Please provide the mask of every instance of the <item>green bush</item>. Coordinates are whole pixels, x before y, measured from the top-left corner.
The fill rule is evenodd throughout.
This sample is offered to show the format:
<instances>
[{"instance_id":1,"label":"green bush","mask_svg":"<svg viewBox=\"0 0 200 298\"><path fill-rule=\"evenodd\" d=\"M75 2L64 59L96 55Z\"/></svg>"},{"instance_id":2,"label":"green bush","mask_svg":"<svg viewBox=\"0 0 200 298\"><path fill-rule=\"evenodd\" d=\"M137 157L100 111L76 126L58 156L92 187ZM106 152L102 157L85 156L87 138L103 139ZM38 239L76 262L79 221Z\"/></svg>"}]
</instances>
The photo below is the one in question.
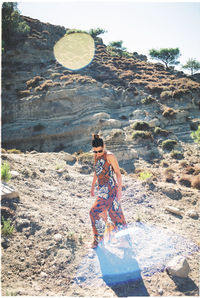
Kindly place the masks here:
<instances>
[{"instance_id":1,"label":"green bush","mask_svg":"<svg viewBox=\"0 0 200 298\"><path fill-rule=\"evenodd\" d=\"M141 103L144 104L150 104L154 102L155 102L156 99L154 99L156 98L151 95L150 95L141 100Z\"/></svg>"},{"instance_id":2,"label":"green bush","mask_svg":"<svg viewBox=\"0 0 200 298\"><path fill-rule=\"evenodd\" d=\"M134 130L143 131L151 130L150 129L151 127L150 126L147 122L143 121L138 121L134 123L132 127Z\"/></svg>"},{"instance_id":3,"label":"green bush","mask_svg":"<svg viewBox=\"0 0 200 298\"><path fill-rule=\"evenodd\" d=\"M159 127L155 127L154 131L154 135L158 135L167 136L170 132Z\"/></svg>"},{"instance_id":4,"label":"green bush","mask_svg":"<svg viewBox=\"0 0 200 298\"><path fill-rule=\"evenodd\" d=\"M172 151L170 150L174 149L174 146L177 145L177 141L175 140L168 139L168 140L163 141L161 145L162 147L162 149Z\"/></svg>"},{"instance_id":5,"label":"green bush","mask_svg":"<svg viewBox=\"0 0 200 298\"><path fill-rule=\"evenodd\" d=\"M6 235L4 236L11 235L14 231L14 226L11 225L11 221L9 219L7 220L6 221L2 215L2 222L1 231L2 235Z\"/></svg>"},{"instance_id":6,"label":"green bush","mask_svg":"<svg viewBox=\"0 0 200 298\"><path fill-rule=\"evenodd\" d=\"M167 91L162 91L160 95L160 98L163 99L167 99L173 96L173 92L170 90L165 90Z\"/></svg>"},{"instance_id":7,"label":"green bush","mask_svg":"<svg viewBox=\"0 0 200 298\"><path fill-rule=\"evenodd\" d=\"M145 131L137 130L133 132L132 137L132 138L136 140L139 139L153 139L152 134L151 132L147 131Z\"/></svg>"},{"instance_id":8,"label":"green bush","mask_svg":"<svg viewBox=\"0 0 200 298\"><path fill-rule=\"evenodd\" d=\"M191 133L191 137L193 138L195 143L200 143L200 125L199 125L197 130Z\"/></svg>"},{"instance_id":9,"label":"green bush","mask_svg":"<svg viewBox=\"0 0 200 298\"><path fill-rule=\"evenodd\" d=\"M7 50L8 46L10 45L13 38L16 40L20 40L22 35L25 36L29 31L30 33L30 28L27 24L26 22L21 20L20 13L17 7L18 3L16 2L3 2L2 7L2 46L4 51Z\"/></svg>"},{"instance_id":10,"label":"green bush","mask_svg":"<svg viewBox=\"0 0 200 298\"><path fill-rule=\"evenodd\" d=\"M9 149L8 148L7 153L16 154L21 154L22 153L21 150L17 149Z\"/></svg>"},{"instance_id":11,"label":"green bush","mask_svg":"<svg viewBox=\"0 0 200 298\"><path fill-rule=\"evenodd\" d=\"M1 178L3 181L8 182L11 178L12 177L10 171L10 165L6 162L4 162L1 167Z\"/></svg>"},{"instance_id":12,"label":"green bush","mask_svg":"<svg viewBox=\"0 0 200 298\"><path fill-rule=\"evenodd\" d=\"M147 172L141 172L139 175L139 179L144 180L145 180L149 179L152 175L152 173L145 171Z\"/></svg>"}]
</instances>

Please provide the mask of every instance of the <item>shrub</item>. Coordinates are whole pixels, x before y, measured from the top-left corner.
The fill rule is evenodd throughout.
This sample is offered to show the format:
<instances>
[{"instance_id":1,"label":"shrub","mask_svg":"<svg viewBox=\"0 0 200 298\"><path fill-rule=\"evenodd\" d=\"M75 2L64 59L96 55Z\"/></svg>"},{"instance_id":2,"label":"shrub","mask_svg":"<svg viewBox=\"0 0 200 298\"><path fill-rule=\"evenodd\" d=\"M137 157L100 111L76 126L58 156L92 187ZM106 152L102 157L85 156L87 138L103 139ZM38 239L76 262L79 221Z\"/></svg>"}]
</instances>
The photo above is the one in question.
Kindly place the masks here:
<instances>
[{"instance_id":1,"label":"shrub","mask_svg":"<svg viewBox=\"0 0 200 298\"><path fill-rule=\"evenodd\" d=\"M51 80L46 80L44 83L39 86L35 88L35 92L40 91L48 90L49 88L50 87L55 86L59 83L53 83L53 81Z\"/></svg>"},{"instance_id":2,"label":"shrub","mask_svg":"<svg viewBox=\"0 0 200 298\"><path fill-rule=\"evenodd\" d=\"M82 163L86 163L87 164L92 165L94 164L94 160L93 153L87 152L80 152L80 154L78 154L77 158L78 162Z\"/></svg>"},{"instance_id":3,"label":"shrub","mask_svg":"<svg viewBox=\"0 0 200 298\"><path fill-rule=\"evenodd\" d=\"M166 117L167 118L171 118L175 116L176 115L176 111L173 109L169 107L165 108L165 109L162 114L162 116Z\"/></svg>"},{"instance_id":4,"label":"shrub","mask_svg":"<svg viewBox=\"0 0 200 298\"><path fill-rule=\"evenodd\" d=\"M162 91L160 95L160 98L163 99L167 99L171 97L172 97L173 94L172 91L166 90L167 91Z\"/></svg>"},{"instance_id":5,"label":"shrub","mask_svg":"<svg viewBox=\"0 0 200 298\"><path fill-rule=\"evenodd\" d=\"M177 145L177 141L175 140L168 139L168 140L163 141L161 145L161 146L163 150L167 150L172 151L170 150L174 149L174 146Z\"/></svg>"},{"instance_id":6,"label":"shrub","mask_svg":"<svg viewBox=\"0 0 200 298\"><path fill-rule=\"evenodd\" d=\"M156 101L155 97L154 97L150 95L141 100L141 103L144 104L150 104Z\"/></svg>"},{"instance_id":7,"label":"shrub","mask_svg":"<svg viewBox=\"0 0 200 298\"><path fill-rule=\"evenodd\" d=\"M171 157L179 160L184 158L184 156L180 151L174 150L171 152Z\"/></svg>"},{"instance_id":8,"label":"shrub","mask_svg":"<svg viewBox=\"0 0 200 298\"><path fill-rule=\"evenodd\" d=\"M132 126L132 128L135 130L141 131L145 131L150 130L151 127L150 126L147 122L143 121L139 121L135 122Z\"/></svg>"},{"instance_id":9,"label":"shrub","mask_svg":"<svg viewBox=\"0 0 200 298\"><path fill-rule=\"evenodd\" d=\"M178 180L180 184L187 187L191 187L191 177L186 175L183 176Z\"/></svg>"},{"instance_id":10,"label":"shrub","mask_svg":"<svg viewBox=\"0 0 200 298\"><path fill-rule=\"evenodd\" d=\"M52 78L55 78L61 76L61 74L59 73L53 73L51 74Z\"/></svg>"},{"instance_id":11,"label":"shrub","mask_svg":"<svg viewBox=\"0 0 200 298\"><path fill-rule=\"evenodd\" d=\"M22 90L24 91L19 91L18 93L19 97L24 98L22 97L26 97L30 95L30 90Z\"/></svg>"},{"instance_id":12,"label":"shrub","mask_svg":"<svg viewBox=\"0 0 200 298\"><path fill-rule=\"evenodd\" d=\"M199 125L197 130L192 132L191 135L191 136L194 140L195 143L200 143L200 125Z\"/></svg>"},{"instance_id":13,"label":"shrub","mask_svg":"<svg viewBox=\"0 0 200 298\"><path fill-rule=\"evenodd\" d=\"M144 172L140 172L139 177L139 179L144 180L145 180L149 179L152 175L153 174L147 171Z\"/></svg>"},{"instance_id":14,"label":"shrub","mask_svg":"<svg viewBox=\"0 0 200 298\"><path fill-rule=\"evenodd\" d=\"M143 140L148 139L149 139L153 140L152 133L148 131L143 131L137 130L133 132L132 137L132 138L136 140L141 139L145 139Z\"/></svg>"},{"instance_id":15,"label":"shrub","mask_svg":"<svg viewBox=\"0 0 200 298\"><path fill-rule=\"evenodd\" d=\"M167 130L165 130L159 127L155 127L154 130L154 134L157 135L167 136L167 135L171 133Z\"/></svg>"},{"instance_id":16,"label":"shrub","mask_svg":"<svg viewBox=\"0 0 200 298\"><path fill-rule=\"evenodd\" d=\"M27 88L31 89L32 88L37 86L39 82L39 81L43 80L43 78L39 76L35 76L33 79L26 81Z\"/></svg>"},{"instance_id":17,"label":"shrub","mask_svg":"<svg viewBox=\"0 0 200 298\"><path fill-rule=\"evenodd\" d=\"M2 215L2 220L1 233L6 236L7 235L11 235L14 231L14 226L11 225L11 221L9 219L7 220L6 221Z\"/></svg>"},{"instance_id":18,"label":"shrub","mask_svg":"<svg viewBox=\"0 0 200 298\"><path fill-rule=\"evenodd\" d=\"M21 150L17 149L9 149L8 148L7 153L17 154L21 154L22 153Z\"/></svg>"},{"instance_id":19,"label":"shrub","mask_svg":"<svg viewBox=\"0 0 200 298\"><path fill-rule=\"evenodd\" d=\"M8 182L11 178L10 167L9 163L5 162L4 161L1 167L1 179L6 182Z\"/></svg>"},{"instance_id":20,"label":"shrub","mask_svg":"<svg viewBox=\"0 0 200 298\"><path fill-rule=\"evenodd\" d=\"M200 175L195 175L197 176L193 176L191 179L191 185L192 187L197 189L200 190Z\"/></svg>"}]
</instances>

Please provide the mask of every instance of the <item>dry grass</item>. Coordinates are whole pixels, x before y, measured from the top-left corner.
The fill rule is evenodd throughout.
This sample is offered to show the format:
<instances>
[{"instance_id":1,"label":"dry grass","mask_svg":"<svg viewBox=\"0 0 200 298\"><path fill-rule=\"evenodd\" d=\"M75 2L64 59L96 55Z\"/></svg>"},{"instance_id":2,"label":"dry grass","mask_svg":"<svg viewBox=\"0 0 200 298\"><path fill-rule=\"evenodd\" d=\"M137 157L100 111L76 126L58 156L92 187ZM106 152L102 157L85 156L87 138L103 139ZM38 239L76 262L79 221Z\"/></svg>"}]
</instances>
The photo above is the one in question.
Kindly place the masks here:
<instances>
[{"instance_id":1,"label":"dry grass","mask_svg":"<svg viewBox=\"0 0 200 298\"><path fill-rule=\"evenodd\" d=\"M22 90L24 91L19 91L18 94L19 97L22 98L29 96L30 96L31 92L30 94L30 90Z\"/></svg>"},{"instance_id":2,"label":"dry grass","mask_svg":"<svg viewBox=\"0 0 200 298\"><path fill-rule=\"evenodd\" d=\"M176 116L177 110L176 112L173 108L167 107L165 107L164 112L163 110L162 116L166 118L174 118Z\"/></svg>"},{"instance_id":3,"label":"dry grass","mask_svg":"<svg viewBox=\"0 0 200 298\"><path fill-rule=\"evenodd\" d=\"M27 88L30 89L35 87L38 86L39 82L43 80L44 79L40 76L35 76L33 79L26 81Z\"/></svg>"},{"instance_id":4,"label":"dry grass","mask_svg":"<svg viewBox=\"0 0 200 298\"><path fill-rule=\"evenodd\" d=\"M87 84L91 84L89 83L93 84L98 82L97 81L91 77L90 76L75 74L68 74L66 75L62 75L60 78L61 81L67 81L64 84L64 86L66 86L70 84L76 83Z\"/></svg>"},{"instance_id":5,"label":"dry grass","mask_svg":"<svg viewBox=\"0 0 200 298\"><path fill-rule=\"evenodd\" d=\"M36 91L34 92L42 91L46 91L50 88L49 87L61 86L62 85L58 82L54 82L51 80L46 80L45 82L34 89Z\"/></svg>"}]
</instances>

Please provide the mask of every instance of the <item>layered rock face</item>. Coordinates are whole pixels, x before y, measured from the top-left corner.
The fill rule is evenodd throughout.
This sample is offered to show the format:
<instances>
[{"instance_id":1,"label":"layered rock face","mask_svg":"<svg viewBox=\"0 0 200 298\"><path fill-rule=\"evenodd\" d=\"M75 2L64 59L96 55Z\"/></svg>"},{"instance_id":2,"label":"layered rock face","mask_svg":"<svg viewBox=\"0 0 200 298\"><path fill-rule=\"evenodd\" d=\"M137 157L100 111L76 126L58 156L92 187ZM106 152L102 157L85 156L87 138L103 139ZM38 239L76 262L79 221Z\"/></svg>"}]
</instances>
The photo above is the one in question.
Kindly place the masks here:
<instances>
[{"instance_id":1,"label":"layered rock face","mask_svg":"<svg viewBox=\"0 0 200 298\"><path fill-rule=\"evenodd\" d=\"M142 57L139 61L140 55L134 56L134 54L128 58L112 57L101 40L97 38L95 56L91 64L82 70L74 72L66 69L56 62L53 52L53 46L66 32L65 28L42 23L37 20L23 17L31 29L30 34L6 52L2 58L2 106L3 114L2 130L3 148L17 148L22 150L52 151L64 151L72 153L80 150L87 151L91 150L91 133L100 133L105 138L107 148L116 154L121 166L130 170L134 168L133 162L134 158L158 158L162 153L158 145L167 137L163 134L152 134L156 127L167 130L173 140L193 141L190 137L191 128L196 128L199 122L200 84L196 81L180 72L174 72L167 70L160 64L149 63ZM136 121L146 121L149 125L150 137L134 139L133 134L134 130L133 126Z\"/></svg>"}]
</instances>

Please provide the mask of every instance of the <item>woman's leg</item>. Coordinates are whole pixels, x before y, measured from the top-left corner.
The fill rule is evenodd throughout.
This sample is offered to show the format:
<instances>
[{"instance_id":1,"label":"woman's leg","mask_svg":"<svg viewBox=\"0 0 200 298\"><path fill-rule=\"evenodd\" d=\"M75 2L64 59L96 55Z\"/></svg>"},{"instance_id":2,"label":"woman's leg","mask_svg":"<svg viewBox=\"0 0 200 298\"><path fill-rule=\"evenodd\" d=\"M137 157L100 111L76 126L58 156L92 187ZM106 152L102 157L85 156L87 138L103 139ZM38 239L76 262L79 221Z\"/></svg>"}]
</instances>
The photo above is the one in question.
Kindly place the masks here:
<instances>
[{"instance_id":1,"label":"woman's leg","mask_svg":"<svg viewBox=\"0 0 200 298\"><path fill-rule=\"evenodd\" d=\"M109 207L108 212L110 217L112 221L115 225L117 231L117 229L126 228L127 225L125 220L121 206L118 200L114 199Z\"/></svg>"},{"instance_id":2,"label":"woman's leg","mask_svg":"<svg viewBox=\"0 0 200 298\"><path fill-rule=\"evenodd\" d=\"M107 218L107 211L108 207L106 207L106 204L105 199L98 197L94 204L93 205L90 211L90 217L92 224L93 231L95 240L100 240L103 236L105 229Z\"/></svg>"},{"instance_id":3,"label":"woman's leg","mask_svg":"<svg viewBox=\"0 0 200 298\"><path fill-rule=\"evenodd\" d=\"M111 204L111 205L108 210L108 213L112 221L115 226L114 232L115 230L115 232L126 228L127 226L123 213L121 206L117 199L114 199ZM126 235L120 238L119 241L124 245L129 247L127 248L131 248L132 244L131 243L131 239L129 234Z\"/></svg>"}]
</instances>

